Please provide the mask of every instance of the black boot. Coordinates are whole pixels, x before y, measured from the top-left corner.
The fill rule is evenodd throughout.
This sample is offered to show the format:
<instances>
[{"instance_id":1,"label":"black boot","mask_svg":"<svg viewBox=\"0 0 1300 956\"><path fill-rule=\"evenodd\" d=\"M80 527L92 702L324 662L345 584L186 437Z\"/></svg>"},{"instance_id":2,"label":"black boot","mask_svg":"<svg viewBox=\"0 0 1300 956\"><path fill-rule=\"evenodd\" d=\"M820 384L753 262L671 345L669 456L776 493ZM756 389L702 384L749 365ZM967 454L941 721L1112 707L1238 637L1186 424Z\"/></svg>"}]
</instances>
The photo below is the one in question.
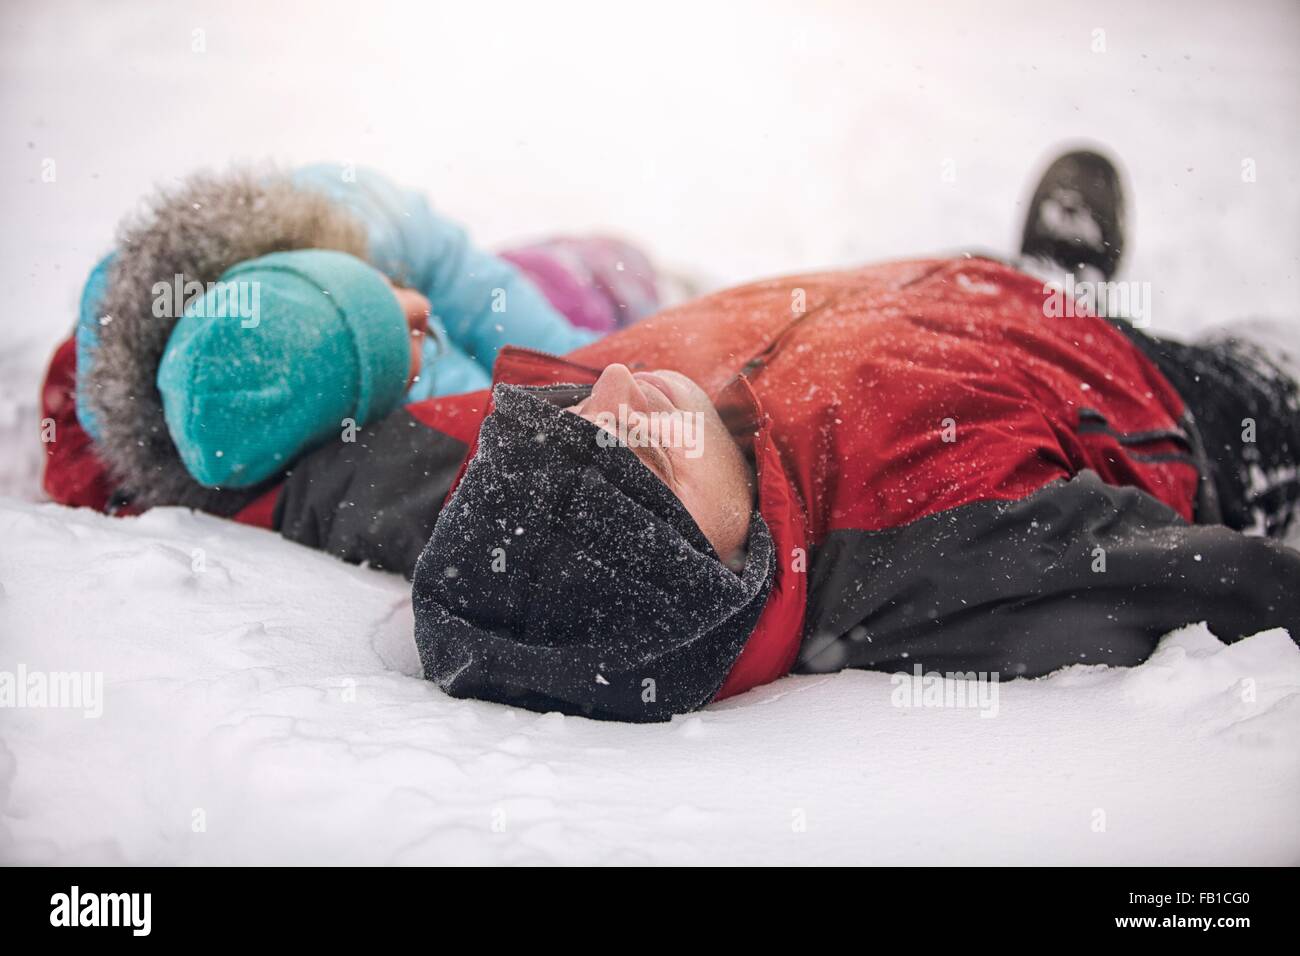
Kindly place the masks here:
<instances>
[{"instance_id":1,"label":"black boot","mask_svg":"<svg viewBox=\"0 0 1300 956\"><path fill-rule=\"evenodd\" d=\"M1025 222L1021 250L1022 257L1055 265L1075 275L1076 279L1109 279L1115 274L1123 253L1124 199L1119 172L1108 159L1091 151L1075 151L1060 156L1047 169L1034 192Z\"/></svg>"}]
</instances>

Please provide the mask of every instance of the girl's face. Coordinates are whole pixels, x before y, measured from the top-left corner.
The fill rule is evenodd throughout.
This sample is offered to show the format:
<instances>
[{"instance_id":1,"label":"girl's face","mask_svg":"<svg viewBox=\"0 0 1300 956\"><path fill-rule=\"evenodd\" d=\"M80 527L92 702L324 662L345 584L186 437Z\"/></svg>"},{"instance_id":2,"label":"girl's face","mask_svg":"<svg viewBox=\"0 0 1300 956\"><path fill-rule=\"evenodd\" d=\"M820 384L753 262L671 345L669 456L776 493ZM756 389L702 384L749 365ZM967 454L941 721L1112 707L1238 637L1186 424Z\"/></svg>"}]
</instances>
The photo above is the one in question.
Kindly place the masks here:
<instances>
[{"instance_id":1,"label":"girl's face","mask_svg":"<svg viewBox=\"0 0 1300 956\"><path fill-rule=\"evenodd\" d=\"M385 276L385 280L390 286L404 314L410 334L411 357L407 383L408 389L421 371L423 337L427 333L431 307L427 298L418 291L395 285Z\"/></svg>"}]
</instances>

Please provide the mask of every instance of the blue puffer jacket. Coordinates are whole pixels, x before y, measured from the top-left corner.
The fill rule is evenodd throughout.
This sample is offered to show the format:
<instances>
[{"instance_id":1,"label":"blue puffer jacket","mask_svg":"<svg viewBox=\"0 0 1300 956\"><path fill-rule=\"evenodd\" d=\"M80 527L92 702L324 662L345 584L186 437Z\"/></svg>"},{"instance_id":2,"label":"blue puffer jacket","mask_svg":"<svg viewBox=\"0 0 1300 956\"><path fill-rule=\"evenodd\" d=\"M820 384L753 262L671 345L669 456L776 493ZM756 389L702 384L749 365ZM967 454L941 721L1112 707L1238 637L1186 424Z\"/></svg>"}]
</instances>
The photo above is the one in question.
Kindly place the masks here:
<instances>
[{"instance_id":1,"label":"blue puffer jacket","mask_svg":"<svg viewBox=\"0 0 1300 956\"><path fill-rule=\"evenodd\" d=\"M293 177L298 184L325 193L353 213L369 229L370 261L395 281L421 291L432 303L431 336L425 347L425 371L413 387L409 400L488 388L492 366L500 349L508 343L560 355L593 341L598 335L573 327L513 265L472 245L464 228L433 213L422 194L400 188L375 171L360 169L345 178L344 169L336 164L316 164L299 170Z\"/></svg>"},{"instance_id":2,"label":"blue puffer jacket","mask_svg":"<svg viewBox=\"0 0 1300 956\"><path fill-rule=\"evenodd\" d=\"M513 265L472 245L464 228L434 213L421 193L400 188L378 172L366 169L353 170L336 164L315 164L296 171L292 177L298 185L323 193L345 208L367 228L371 262L394 281L420 291L431 301L430 335L425 339L422 374L404 397L408 403L437 395L454 394L488 388L496 355L507 343L561 355L592 341L599 336L571 325ZM97 263L83 289L77 326L78 418L93 439L100 433L85 388L98 340L101 298L106 288L112 255Z\"/></svg>"}]
</instances>

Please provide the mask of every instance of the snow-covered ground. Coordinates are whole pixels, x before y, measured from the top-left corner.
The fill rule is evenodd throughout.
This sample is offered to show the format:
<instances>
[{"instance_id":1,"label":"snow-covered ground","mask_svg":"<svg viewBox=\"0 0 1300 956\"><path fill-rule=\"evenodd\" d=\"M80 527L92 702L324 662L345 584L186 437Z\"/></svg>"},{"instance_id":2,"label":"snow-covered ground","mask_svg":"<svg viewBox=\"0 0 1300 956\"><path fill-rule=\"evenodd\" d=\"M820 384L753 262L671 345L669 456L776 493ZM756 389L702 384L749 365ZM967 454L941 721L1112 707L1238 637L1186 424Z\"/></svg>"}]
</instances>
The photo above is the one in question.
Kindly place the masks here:
<instances>
[{"instance_id":1,"label":"snow-covered ground","mask_svg":"<svg viewBox=\"0 0 1300 956\"><path fill-rule=\"evenodd\" d=\"M1047 679L999 685L995 709L902 707L890 674L860 673L788 679L667 725L615 725L450 699L419 677L407 591L400 579L347 566L264 533L171 508L126 521L44 505L8 504L0 513L0 540L22 543L1 559L6 662L22 661L30 671L103 672L102 708L5 711L0 763L1 847L5 860L111 863L719 862L1296 863L1300 858L1296 803L1300 758L1300 650L1279 630L1226 647L1198 627L1169 638L1155 658L1135 670L1077 667Z\"/></svg>"},{"instance_id":2,"label":"snow-covered ground","mask_svg":"<svg viewBox=\"0 0 1300 956\"><path fill-rule=\"evenodd\" d=\"M1155 328L1184 333L1235 316L1264 314L1299 325L1300 5L1278 4L928 4L436 4L417 11L374 4L54 4L0 8L0 302L0 579L0 671L102 673L102 715L38 707L0 708L0 862L865 862L1300 863L1300 650L1280 631L1225 647L1199 627L1171 636L1154 659L1136 670L1074 669L1041 681L1001 684L994 717L973 709L900 707L889 675L859 673L785 680L666 726L624 727L448 699L418 677L406 587L398 578L344 565L265 533L170 509L122 521L39 503L35 400L42 363L71 323L82 276L110 241L113 224L153 182L234 158L341 159L374 165L427 190L490 243L557 230L609 229L642 239L663 263L725 283L765 274L962 247L1007 248L1017 231L1030 175L1062 140L1101 141L1124 159L1135 198L1128 278L1153 284Z\"/></svg>"}]
</instances>

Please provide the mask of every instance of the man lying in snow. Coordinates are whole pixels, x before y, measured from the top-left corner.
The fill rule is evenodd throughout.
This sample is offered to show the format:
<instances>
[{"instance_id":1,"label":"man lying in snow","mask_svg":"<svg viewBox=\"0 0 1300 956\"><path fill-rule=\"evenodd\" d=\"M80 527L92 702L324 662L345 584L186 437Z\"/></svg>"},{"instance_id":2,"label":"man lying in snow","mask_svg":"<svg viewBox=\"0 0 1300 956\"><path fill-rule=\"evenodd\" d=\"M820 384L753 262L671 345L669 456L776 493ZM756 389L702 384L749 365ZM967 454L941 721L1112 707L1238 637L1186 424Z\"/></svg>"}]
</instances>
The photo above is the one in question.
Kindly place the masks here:
<instances>
[{"instance_id":1,"label":"man lying in snow","mask_svg":"<svg viewBox=\"0 0 1300 956\"><path fill-rule=\"evenodd\" d=\"M1191 345L1160 342L1116 319L1048 316L1044 283L997 261L962 258L905 262L760 282L692 301L559 358L515 347L500 350L492 390L411 403L357 433L314 449L228 514L341 556L412 574L417 643L427 676L451 694L618 720L664 720L790 673L859 668L979 671L1033 677L1072 663L1137 664L1170 629L1203 619L1225 641L1278 625L1300 634L1300 554L1244 528L1281 535L1296 508L1297 384L1236 338ZM1112 169L1092 154L1072 154L1054 166L1033 205L1024 251L1108 278L1119 258L1120 199ZM76 447L49 457L52 472L96 458L78 434L67 375L47 385L47 409Z\"/></svg>"}]
</instances>

